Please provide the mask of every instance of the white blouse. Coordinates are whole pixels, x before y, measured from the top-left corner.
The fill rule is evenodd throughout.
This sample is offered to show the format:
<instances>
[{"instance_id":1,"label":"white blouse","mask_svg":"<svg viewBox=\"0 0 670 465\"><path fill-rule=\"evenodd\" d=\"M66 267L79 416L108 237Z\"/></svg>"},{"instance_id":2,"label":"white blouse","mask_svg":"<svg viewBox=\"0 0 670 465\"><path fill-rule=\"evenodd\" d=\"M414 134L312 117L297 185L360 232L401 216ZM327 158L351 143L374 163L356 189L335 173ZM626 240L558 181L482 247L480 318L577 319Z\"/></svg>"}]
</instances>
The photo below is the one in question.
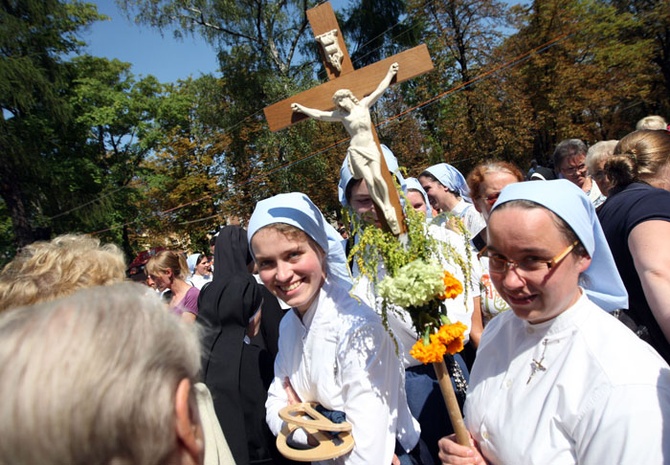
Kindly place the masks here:
<instances>
[{"instance_id":1,"label":"white blouse","mask_svg":"<svg viewBox=\"0 0 670 465\"><path fill-rule=\"evenodd\" d=\"M469 391L464 410L466 424L488 461L493 464L662 464L670 461L670 368L653 349L617 320L594 304L584 294L575 305L550 321L534 325L518 318L510 311L499 315L486 326L471 374Z\"/></svg>"},{"instance_id":2,"label":"white blouse","mask_svg":"<svg viewBox=\"0 0 670 465\"><path fill-rule=\"evenodd\" d=\"M462 199L450 212L463 220L465 227L468 231L471 237L476 236L482 229L486 227L486 223L482 215L475 208L473 204L469 203Z\"/></svg>"},{"instance_id":3,"label":"white blouse","mask_svg":"<svg viewBox=\"0 0 670 465\"><path fill-rule=\"evenodd\" d=\"M355 446L351 453L326 463L352 465L356 464L391 463L397 439L406 451L413 449L418 442L420 431L419 425L412 417L407 404L404 386L404 370L396 353L395 345L376 314L370 308L351 297L345 289L331 284L327 279L318 297L301 320L294 311L289 311L280 323L279 351L275 363L275 377L270 387L266 404L268 425L276 436L282 428L282 421L277 414L287 403L287 396L283 386L283 378L288 377L293 388L303 402L315 401L327 409L343 411L351 424Z\"/></svg>"},{"instance_id":4,"label":"white blouse","mask_svg":"<svg viewBox=\"0 0 670 465\"><path fill-rule=\"evenodd\" d=\"M200 290L201 290L204 285L212 281L212 274L209 274L205 276L196 274L194 274L186 281L188 282L193 286Z\"/></svg>"}]
</instances>

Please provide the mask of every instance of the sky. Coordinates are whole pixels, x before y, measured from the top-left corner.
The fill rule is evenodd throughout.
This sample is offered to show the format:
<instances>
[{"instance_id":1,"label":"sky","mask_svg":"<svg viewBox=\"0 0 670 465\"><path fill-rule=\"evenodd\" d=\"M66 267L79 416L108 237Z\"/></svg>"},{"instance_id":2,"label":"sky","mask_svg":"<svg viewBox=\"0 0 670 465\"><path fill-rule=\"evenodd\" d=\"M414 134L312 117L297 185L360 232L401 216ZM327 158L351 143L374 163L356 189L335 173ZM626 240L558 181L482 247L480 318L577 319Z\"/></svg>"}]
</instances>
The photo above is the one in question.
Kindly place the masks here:
<instances>
[{"instance_id":1,"label":"sky","mask_svg":"<svg viewBox=\"0 0 670 465\"><path fill-rule=\"evenodd\" d=\"M183 39L175 39L169 31L162 36L158 30L145 25L138 25L124 15L113 0L88 0L97 5L99 12L110 17L110 20L97 22L92 25L88 31L82 34L82 39L90 45L85 49L88 54L99 57L114 58L131 63L133 74L145 76L150 74L156 76L160 82L172 82L192 76L196 78L203 74L211 73L216 74L218 70L216 51L202 39L187 37Z\"/></svg>"},{"instance_id":2,"label":"sky","mask_svg":"<svg viewBox=\"0 0 670 465\"><path fill-rule=\"evenodd\" d=\"M97 22L92 25L88 32L84 32L82 38L90 45L85 49L87 53L94 56L118 59L132 64L132 73L138 76L154 75L161 82L166 83L210 73L217 75L218 65L215 50L201 38L186 37L182 39L175 39L170 31L161 36L159 31L146 25L138 25L124 15L113 0L88 0L97 5L99 12L110 17L110 20ZM334 9L339 9L339 5L348 3L342 0L332 2Z\"/></svg>"},{"instance_id":3,"label":"sky","mask_svg":"<svg viewBox=\"0 0 670 465\"><path fill-rule=\"evenodd\" d=\"M107 21L100 21L93 24L88 31L82 34L82 38L89 44L85 51L94 56L118 59L132 64L132 73L138 76L155 75L160 82L166 83L210 73L217 75L218 65L215 49L199 37L186 37L182 39L175 39L169 30L162 36L158 30L146 25L138 25L126 17L113 0L87 0L98 5L98 11L111 19ZM339 11L349 5L349 0L330 0L334 10ZM507 3L512 4L520 2L508 0Z\"/></svg>"}]
</instances>

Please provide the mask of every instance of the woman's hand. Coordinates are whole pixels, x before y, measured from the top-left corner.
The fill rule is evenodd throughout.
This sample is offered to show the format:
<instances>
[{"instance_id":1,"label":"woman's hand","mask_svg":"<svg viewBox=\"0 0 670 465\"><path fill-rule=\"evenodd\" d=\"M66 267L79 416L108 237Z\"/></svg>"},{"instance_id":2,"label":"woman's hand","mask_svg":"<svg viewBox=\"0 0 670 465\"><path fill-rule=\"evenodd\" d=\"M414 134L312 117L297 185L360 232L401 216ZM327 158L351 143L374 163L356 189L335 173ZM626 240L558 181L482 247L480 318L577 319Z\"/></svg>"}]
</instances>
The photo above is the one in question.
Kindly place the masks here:
<instances>
[{"instance_id":1,"label":"woman's hand","mask_svg":"<svg viewBox=\"0 0 670 465\"><path fill-rule=\"evenodd\" d=\"M438 444L439 448L439 455L442 465L459 465L486 464L486 461L480 453L472 437L470 435L471 447L463 446L457 443L456 440L455 435L452 434L439 440Z\"/></svg>"}]
</instances>

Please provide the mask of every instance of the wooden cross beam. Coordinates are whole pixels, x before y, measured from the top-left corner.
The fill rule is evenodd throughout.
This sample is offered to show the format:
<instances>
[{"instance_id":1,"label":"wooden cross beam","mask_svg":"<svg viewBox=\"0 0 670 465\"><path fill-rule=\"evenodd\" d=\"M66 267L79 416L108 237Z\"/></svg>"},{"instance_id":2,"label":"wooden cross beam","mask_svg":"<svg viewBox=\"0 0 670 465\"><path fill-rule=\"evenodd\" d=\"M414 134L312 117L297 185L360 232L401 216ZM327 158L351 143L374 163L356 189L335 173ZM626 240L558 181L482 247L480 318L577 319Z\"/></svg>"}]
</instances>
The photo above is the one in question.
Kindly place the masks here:
<instances>
[{"instance_id":1,"label":"wooden cross beam","mask_svg":"<svg viewBox=\"0 0 670 465\"><path fill-rule=\"evenodd\" d=\"M315 37L322 46L320 50L329 78L328 82L266 107L264 111L270 128L273 132L283 129L302 120L309 118L307 114L292 109L293 104L329 112L336 108L332 99L335 92L342 89L348 89L359 99L372 94L384 79L392 63L398 63L398 71L391 82L396 83L405 81L434 69L426 45L418 46L358 70L354 69L349 56L332 7L328 1L306 12ZM399 228L391 226L385 215L383 206L375 200L376 210L384 228L398 234L405 232L404 216L395 184L383 157L376 132L372 125L370 129L376 145L381 165L381 174L386 184L390 198L390 202L395 212ZM370 184L366 179L367 187L372 191Z\"/></svg>"}]
</instances>

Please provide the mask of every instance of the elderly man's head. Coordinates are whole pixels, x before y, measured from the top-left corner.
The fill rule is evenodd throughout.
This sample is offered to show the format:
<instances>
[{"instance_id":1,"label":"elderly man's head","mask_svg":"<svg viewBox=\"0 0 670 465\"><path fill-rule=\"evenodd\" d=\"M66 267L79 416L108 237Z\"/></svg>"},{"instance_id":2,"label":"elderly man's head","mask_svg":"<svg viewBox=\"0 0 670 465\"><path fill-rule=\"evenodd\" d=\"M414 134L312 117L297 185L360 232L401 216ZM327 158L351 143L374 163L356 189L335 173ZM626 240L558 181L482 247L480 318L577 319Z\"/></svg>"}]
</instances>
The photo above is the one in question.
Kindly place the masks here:
<instances>
[{"instance_id":1,"label":"elderly man's head","mask_svg":"<svg viewBox=\"0 0 670 465\"><path fill-rule=\"evenodd\" d=\"M125 283L86 289L62 299L6 311L0 315L0 417L0 463L31 464L197 464L202 463L204 443L193 387L200 365L200 349L195 327L183 324L167 311L157 297L146 294L146 287L136 284Z\"/></svg>"}]
</instances>

